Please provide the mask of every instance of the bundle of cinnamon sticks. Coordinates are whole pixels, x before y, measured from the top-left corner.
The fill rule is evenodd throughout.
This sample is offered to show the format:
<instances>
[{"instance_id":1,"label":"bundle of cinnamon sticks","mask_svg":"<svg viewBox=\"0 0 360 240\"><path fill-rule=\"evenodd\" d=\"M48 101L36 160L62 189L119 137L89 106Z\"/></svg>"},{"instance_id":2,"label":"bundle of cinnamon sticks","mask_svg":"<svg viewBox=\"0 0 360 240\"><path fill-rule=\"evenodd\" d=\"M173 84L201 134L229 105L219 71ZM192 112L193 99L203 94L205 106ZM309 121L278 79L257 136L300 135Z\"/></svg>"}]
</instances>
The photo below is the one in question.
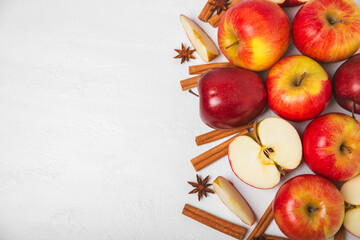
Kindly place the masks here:
<instances>
[{"instance_id":1,"label":"bundle of cinnamon sticks","mask_svg":"<svg viewBox=\"0 0 360 240\"><path fill-rule=\"evenodd\" d=\"M212 27L217 27L222 17L225 13L225 10L222 10L219 14L215 13L215 11L212 7L211 0L208 0L198 17L201 21L205 22L209 22ZM241 0L232 0L229 5L228 8L232 7L234 5Z\"/></svg>"},{"instance_id":2,"label":"bundle of cinnamon sticks","mask_svg":"<svg viewBox=\"0 0 360 240\"><path fill-rule=\"evenodd\" d=\"M243 239L244 235L245 235L246 229L238 225L232 223L199 209L189 205L186 203L183 209L182 214L196 221L230 236L231 236L237 239ZM288 240L290 239L265 234L264 232L269 225L273 219L272 206L272 201L271 203L258 223L247 239L248 240L256 240L260 239L265 240Z\"/></svg>"}]
</instances>

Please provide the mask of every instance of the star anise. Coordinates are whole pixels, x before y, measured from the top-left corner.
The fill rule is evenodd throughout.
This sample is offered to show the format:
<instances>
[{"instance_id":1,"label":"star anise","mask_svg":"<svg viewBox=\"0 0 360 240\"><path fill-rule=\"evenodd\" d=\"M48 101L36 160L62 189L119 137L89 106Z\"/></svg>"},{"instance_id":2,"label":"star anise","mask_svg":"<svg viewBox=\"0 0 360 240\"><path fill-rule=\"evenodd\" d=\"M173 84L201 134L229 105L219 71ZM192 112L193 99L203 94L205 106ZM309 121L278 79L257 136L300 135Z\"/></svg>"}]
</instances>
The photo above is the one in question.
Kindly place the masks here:
<instances>
[{"instance_id":1,"label":"star anise","mask_svg":"<svg viewBox=\"0 0 360 240\"><path fill-rule=\"evenodd\" d=\"M181 50L179 49L174 49L177 53L178 51L178 55L173 58L181 58L181 65L185 60L188 61L189 61L190 58L195 59L195 57L191 55L196 51L195 49L191 50L190 51L190 47L186 48L185 48L184 44L182 44L182 48Z\"/></svg>"},{"instance_id":2,"label":"star anise","mask_svg":"<svg viewBox=\"0 0 360 240\"><path fill-rule=\"evenodd\" d=\"M198 201L199 199L199 202L203 195L206 197L207 197L207 193L211 193L214 194L214 191L208 187L212 185L207 183L209 179L209 176L208 176L203 180L197 175L196 174L197 179L197 183L188 181L189 184L195 188L193 190L189 192L189 194L198 193Z\"/></svg>"},{"instance_id":3,"label":"star anise","mask_svg":"<svg viewBox=\"0 0 360 240\"><path fill-rule=\"evenodd\" d=\"M218 16L222 11L226 11L228 8L229 4L228 1L230 0L209 0L209 4L213 7L211 7L211 11L217 11Z\"/></svg>"}]
</instances>

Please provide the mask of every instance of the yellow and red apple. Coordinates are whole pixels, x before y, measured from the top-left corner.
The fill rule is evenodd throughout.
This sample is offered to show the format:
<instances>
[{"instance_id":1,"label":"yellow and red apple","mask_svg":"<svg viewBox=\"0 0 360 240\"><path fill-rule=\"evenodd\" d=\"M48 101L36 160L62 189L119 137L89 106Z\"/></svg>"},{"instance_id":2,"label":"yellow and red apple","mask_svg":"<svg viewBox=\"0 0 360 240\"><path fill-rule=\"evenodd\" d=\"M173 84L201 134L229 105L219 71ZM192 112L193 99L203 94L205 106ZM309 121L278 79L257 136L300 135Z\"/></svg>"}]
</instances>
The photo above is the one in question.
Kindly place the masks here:
<instances>
[{"instance_id":1,"label":"yellow and red apple","mask_svg":"<svg viewBox=\"0 0 360 240\"><path fill-rule=\"evenodd\" d=\"M242 0L226 11L219 25L218 34L218 42L220 49L227 59L234 65L247 69L255 71L261 71L267 69L279 60L285 52L288 46L290 39L290 27L288 18L284 11L274 2L259 0Z\"/></svg>"},{"instance_id":2,"label":"yellow and red apple","mask_svg":"<svg viewBox=\"0 0 360 240\"><path fill-rule=\"evenodd\" d=\"M278 115L286 119L293 121L303 121L312 119L320 114L326 107L331 97L331 90L332 92L331 82L326 72L320 64L308 57L300 55L294 55L282 59L271 68L268 74L266 82L266 86L268 93L268 103L270 108Z\"/></svg>"},{"instance_id":3,"label":"yellow and red apple","mask_svg":"<svg viewBox=\"0 0 360 240\"><path fill-rule=\"evenodd\" d=\"M303 135L303 140L304 158L306 163L313 172L335 181L345 181L352 178L360 173L360 123L349 116L341 113L329 113L314 119L306 128Z\"/></svg>"},{"instance_id":4,"label":"yellow and red apple","mask_svg":"<svg viewBox=\"0 0 360 240\"><path fill-rule=\"evenodd\" d=\"M334 62L344 60L354 54L360 48L360 7L352 0L312 0L301 7L294 18L292 29L292 35L294 43L299 51L303 54L308 56L316 60L324 62Z\"/></svg>"},{"instance_id":5,"label":"yellow and red apple","mask_svg":"<svg viewBox=\"0 0 360 240\"><path fill-rule=\"evenodd\" d=\"M274 199L273 208L274 218L281 231L288 237L293 240L307 240L311 239L324 240L333 236L340 228L343 222L345 210L343 197L335 185L328 180L320 176L314 175L299 175L289 180L280 187Z\"/></svg>"}]
</instances>

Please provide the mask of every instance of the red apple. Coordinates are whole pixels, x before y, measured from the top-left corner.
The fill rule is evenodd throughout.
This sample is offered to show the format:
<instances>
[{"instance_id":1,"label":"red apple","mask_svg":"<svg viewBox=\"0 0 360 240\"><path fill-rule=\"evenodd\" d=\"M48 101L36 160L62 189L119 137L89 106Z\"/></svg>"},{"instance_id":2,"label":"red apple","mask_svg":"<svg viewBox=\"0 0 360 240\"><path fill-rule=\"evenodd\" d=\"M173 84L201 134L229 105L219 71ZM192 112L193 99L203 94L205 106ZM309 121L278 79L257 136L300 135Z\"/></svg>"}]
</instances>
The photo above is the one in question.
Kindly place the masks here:
<instances>
[{"instance_id":1,"label":"red apple","mask_svg":"<svg viewBox=\"0 0 360 240\"><path fill-rule=\"evenodd\" d=\"M306 128L303 135L303 140L304 158L306 163L313 172L328 178L334 181L345 181L355 176L360 173L360 123L354 119L347 115L339 113L329 113L321 116L313 120Z\"/></svg>"},{"instance_id":2,"label":"red apple","mask_svg":"<svg viewBox=\"0 0 360 240\"><path fill-rule=\"evenodd\" d=\"M273 2L260 0L242 0L227 11L220 22L218 32L218 41L220 49L228 60L236 66L255 71L261 71L268 68L278 61L285 52L288 46L290 38L290 28L289 21L284 11L278 5Z\"/></svg>"},{"instance_id":3,"label":"red apple","mask_svg":"<svg viewBox=\"0 0 360 240\"><path fill-rule=\"evenodd\" d=\"M200 99L200 116L204 123L213 128L222 129L227 129L239 127L250 122L263 112L266 106L266 102L267 94L261 79L259 75L250 71L238 68L233 68L218 68L208 71L199 79L198 88Z\"/></svg>"},{"instance_id":4,"label":"red apple","mask_svg":"<svg viewBox=\"0 0 360 240\"><path fill-rule=\"evenodd\" d=\"M301 53L319 61L326 62L333 62L345 60L356 52L360 46L360 7L352 0L312 0L302 6L295 16L292 27L292 35L294 43Z\"/></svg>"},{"instance_id":5,"label":"red apple","mask_svg":"<svg viewBox=\"0 0 360 240\"><path fill-rule=\"evenodd\" d=\"M296 121L303 121L312 119L320 114L325 108L331 97L331 82L325 70L316 62L310 58L300 55L296 55L287 57L281 60L272 67L268 74L266 82L266 86L268 93L268 99L269 107L278 115L289 120Z\"/></svg>"},{"instance_id":6,"label":"red apple","mask_svg":"<svg viewBox=\"0 0 360 240\"><path fill-rule=\"evenodd\" d=\"M351 112L360 114L360 52L350 58L338 68L333 78L334 88L334 95L336 100L340 106Z\"/></svg>"},{"instance_id":7,"label":"red apple","mask_svg":"<svg viewBox=\"0 0 360 240\"><path fill-rule=\"evenodd\" d=\"M281 231L292 240L327 239L333 236L340 228L343 222L344 216L344 201L341 194L334 184L322 177L314 175L299 175L289 180L280 187L275 197L273 205L273 210L274 218Z\"/></svg>"}]
</instances>

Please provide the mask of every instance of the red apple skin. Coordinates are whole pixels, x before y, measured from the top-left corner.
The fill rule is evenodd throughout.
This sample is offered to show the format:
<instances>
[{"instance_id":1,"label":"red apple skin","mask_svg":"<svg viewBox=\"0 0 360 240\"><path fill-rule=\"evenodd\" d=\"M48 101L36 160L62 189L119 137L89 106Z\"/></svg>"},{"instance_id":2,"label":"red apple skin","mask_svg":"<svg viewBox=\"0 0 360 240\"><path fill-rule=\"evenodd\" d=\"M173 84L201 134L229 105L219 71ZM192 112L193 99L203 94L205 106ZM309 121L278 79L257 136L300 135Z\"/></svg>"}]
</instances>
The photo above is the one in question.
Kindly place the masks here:
<instances>
[{"instance_id":1,"label":"red apple skin","mask_svg":"<svg viewBox=\"0 0 360 240\"><path fill-rule=\"evenodd\" d=\"M350 179L360 173L360 123L349 116L341 113L329 113L314 119L306 128L303 135L303 148L305 161L309 168L315 173L334 181L345 181ZM343 147L345 146L352 151L348 153Z\"/></svg>"},{"instance_id":2,"label":"red apple skin","mask_svg":"<svg viewBox=\"0 0 360 240\"><path fill-rule=\"evenodd\" d=\"M221 129L229 129L241 126L250 122L263 112L266 106L267 93L260 77L258 74L250 71L238 68L217 68L206 72L199 80L198 85L198 90L200 98L200 116L203 122L212 128Z\"/></svg>"},{"instance_id":3,"label":"red apple skin","mask_svg":"<svg viewBox=\"0 0 360 240\"><path fill-rule=\"evenodd\" d=\"M284 54L288 46L290 39L290 25L286 13L276 3L268 1L258 0L242 0L229 9L225 14L220 22L218 30L218 42L220 49L227 59L233 64L240 67L254 71L261 71L267 69L278 61ZM238 44L232 45L237 42Z\"/></svg>"},{"instance_id":4,"label":"red apple skin","mask_svg":"<svg viewBox=\"0 0 360 240\"><path fill-rule=\"evenodd\" d=\"M289 180L280 187L274 199L273 208L274 218L281 231L292 240L327 239L334 235L340 228L343 222L345 212L344 207L344 201L341 194L334 184L322 177L310 174L297 176ZM317 209L313 214L309 213L310 208Z\"/></svg>"},{"instance_id":5,"label":"red apple skin","mask_svg":"<svg viewBox=\"0 0 360 240\"><path fill-rule=\"evenodd\" d=\"M360 46L360 7L352 0L311 0L301 7L294 18L292 29L292 35L294 43L299 51L303 54L308 56L316 60L324 62L335 62L344 60L351 56L357 51ZM330 19L343 22L330 23Z\"/></svg>"},{"instance_id":6,"label":"red apple skin","mask_svg":"<svg viewBox=\"0 0 360 240\"><path fill-rule=\"evenodd\" d=\"M283 118L293 121L304 121L312 119L322 113L330 100L332 91L331 82L325 70L315 61L308 57L301 55L292 55L284 58L275 64L270 70L267 77L266 84L268 95L268 101L270 109ZM307 75L298 87L297 85L297 81L305 72Z\"/></svg>"},{"instance_id":7,"label":"red apple skin","mask_svg":"<svg viewBox=\"0 0 360 240\"><path fill-rule=\"evenodd\" d=\"M353 56L340 66L336 72L333 78L333 84L334 82L333 88L335 99L340 106L349 111L352 112L354 106L354 112L360 115L360 53Z\"/></svg>"}]
</instances>

